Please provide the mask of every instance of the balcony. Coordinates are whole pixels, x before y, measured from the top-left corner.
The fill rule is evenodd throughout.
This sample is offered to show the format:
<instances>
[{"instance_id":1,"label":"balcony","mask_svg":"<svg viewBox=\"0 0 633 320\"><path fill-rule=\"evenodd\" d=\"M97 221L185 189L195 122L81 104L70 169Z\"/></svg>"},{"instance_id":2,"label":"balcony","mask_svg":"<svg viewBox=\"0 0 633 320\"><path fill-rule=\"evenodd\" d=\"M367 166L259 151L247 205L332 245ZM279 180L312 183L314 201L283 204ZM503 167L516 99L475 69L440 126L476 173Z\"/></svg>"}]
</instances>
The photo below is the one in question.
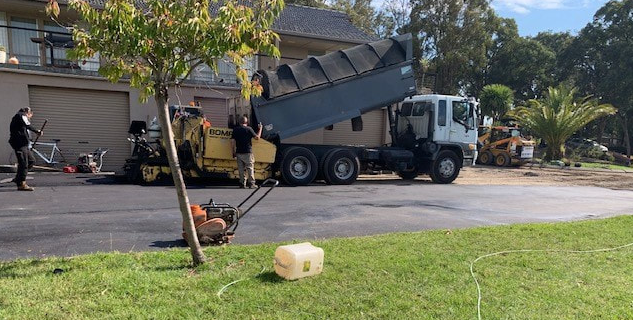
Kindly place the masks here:
<instances>
[{"instance_id":1,"label":"balcony","mask_svg":"<svg viewBox=\"0 0 633 320\"><path fill-rule=\"evenodd\" d=\"M80 61L71 61L66 58L66 51L74 47L71 34L62 27L51 22L45 22L44 29L31 28L35 25L27 19L19 19L13 18L10 26L0 25L0 44L9 43L6 47L8 61L10 56L14 56L18 59L19 64L0 63L0 70L24 70L63 74L99 77L98 71L100 64L100 58L98 54L91 58ZM214 74L210 67L203 65L197 67L186 82L197 85L209 85L238 86L233 64L221 59L218 63L218 74ZM257 68L257 58L253 57L247 61L247 69L250 76Z\"/></svg>"}]
</instances>

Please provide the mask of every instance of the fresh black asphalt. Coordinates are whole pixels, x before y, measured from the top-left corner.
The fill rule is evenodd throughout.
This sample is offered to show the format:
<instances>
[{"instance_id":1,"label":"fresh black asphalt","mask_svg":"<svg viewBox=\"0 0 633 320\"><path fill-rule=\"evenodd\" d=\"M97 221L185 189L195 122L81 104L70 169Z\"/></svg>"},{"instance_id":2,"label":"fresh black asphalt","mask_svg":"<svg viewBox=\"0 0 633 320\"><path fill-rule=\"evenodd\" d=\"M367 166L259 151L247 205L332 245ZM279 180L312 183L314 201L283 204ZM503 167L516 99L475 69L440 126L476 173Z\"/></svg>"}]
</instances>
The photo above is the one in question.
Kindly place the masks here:
<instances>
[{"instance_id":1,"label":"fresh black asphalt","mask_svg":"<svg viewBox=\"0 0 633 320\"><path fill-rule=\"evenodd\" d=\"M394 180L360 181L350 186L332 186L317 184L305 187L278 187L241 221L234 243L278 242L425 230L456 228L528 222L547 222L597 218L633 213L633 192L590 187L521 186L493 185L436 185L427 180L404 181ZM55 174L35 174L29 183L37 188L35 192L17 192L11 183L0 183L0 261L28 257L69 256L98 251L143 251L184 246L181 236L181 220L174 188L169 186L141 186L118 183L110 176ZM226 202L237 205L249 194L249 190L239 189L228 183L212 185L193 185L188 190L191 203L207 203L211 197L217 202ZM8 178L10 174L0 174L0 180Z\"/></svg>"}]
</instances>

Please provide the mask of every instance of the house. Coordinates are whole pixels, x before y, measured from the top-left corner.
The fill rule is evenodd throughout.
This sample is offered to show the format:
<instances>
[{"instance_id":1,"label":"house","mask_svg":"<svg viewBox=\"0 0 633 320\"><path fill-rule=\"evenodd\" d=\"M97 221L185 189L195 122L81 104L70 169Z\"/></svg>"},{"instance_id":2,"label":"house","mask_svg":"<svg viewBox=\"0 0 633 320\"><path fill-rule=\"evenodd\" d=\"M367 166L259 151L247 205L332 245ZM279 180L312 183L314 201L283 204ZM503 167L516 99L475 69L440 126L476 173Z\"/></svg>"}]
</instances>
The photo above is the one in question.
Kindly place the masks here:
<instances>
[{"instance_id":1,"label":"house","mask_svg":"<svg viewBox=\"0 0 633 320\"><path fill-rule=\"evenodd\" d=\"M0 46L6 47L7 55L18 57L19 65L0 63L0 141L0 164L8 164L12 151L8 143L10 119L20 107L29 106L34 110L34 125L39 127L48 118L45 134L39 141L61 140L57 143L68 161L74 161L79 153L92 151L98 147L110 149L104 160L104 169L115 170L121 167L131 152L127 131L131 120L152 121L157 111L153 100L140 104L138 90L130 88L127 82L110 83L97 73L100 63L98 55L84 61L70 61L66 59L64 45L72 43L66 30L45 15L45 1L31 0L0 0ZM353 26L346 14L336 11L288 4L272 28L280 34L279 46L282 57L280 62L259 54L250 61L249 73L259 69L273 69L281 63L291 63L306 58L368 42L374 39ZM170 104L186 104L193 100L199 104L215 126L226 126L229 118L229 99L239 96L239 88L229 63L220 61L219 74L215 75L206 67L197 68L179 90L170 92ZM364 116L364 132L353 132L349 123L335 124L333 130L318 130L290 139L286 142L380 145L385 142L385 111L375 111ZM98 6L101 0L90 0L92 5Z\"/></svg>"}]
</instances>

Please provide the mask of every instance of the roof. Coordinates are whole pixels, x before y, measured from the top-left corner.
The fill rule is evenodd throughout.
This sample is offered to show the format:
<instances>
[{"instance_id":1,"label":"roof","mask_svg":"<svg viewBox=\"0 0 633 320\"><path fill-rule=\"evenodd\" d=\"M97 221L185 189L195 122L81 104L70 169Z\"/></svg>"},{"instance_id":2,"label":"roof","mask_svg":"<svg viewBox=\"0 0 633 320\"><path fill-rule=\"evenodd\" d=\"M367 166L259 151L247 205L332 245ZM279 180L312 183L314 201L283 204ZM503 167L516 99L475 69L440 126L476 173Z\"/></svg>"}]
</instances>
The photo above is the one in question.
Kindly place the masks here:
<instances>
[{"instance_id":1,"label":"roof","mask_svg":"<svg viewBox=\"0 0 633 320\"><path fill-rule=\"evenodd\" d=\"M273 25L273 30L281 34L318 38L328 40L358 43L364 43L378 40L377 38L366 33L354 26L346 13L339 11L328 9L317 8L291 4L286 4L284 9ZM90 5L97 8L102 8L108 0L86 0ZM214 13L221 4L217 2L210 2L210 11ZM66 4L69 0L57 0L61 4ZM142 0L134 0L138 5L142 5ZM247 5L249 0L237 0ZM34 0L41 2L47 2L47 0Z\"/></svg>"},{"instance_id":2,"label":"roof","mask_svg":"<svg viewBox=\"0 0 633 320\"><path fill-rule=\"evenodd\" d=\"M287 4L277 20L272 27L280 33L287 32L314 36L345 41L360 42L368 42L377 40L378 39L365 33L352 24L349 17L343 12L332 10Z\"/></svg>"}]
</instances>

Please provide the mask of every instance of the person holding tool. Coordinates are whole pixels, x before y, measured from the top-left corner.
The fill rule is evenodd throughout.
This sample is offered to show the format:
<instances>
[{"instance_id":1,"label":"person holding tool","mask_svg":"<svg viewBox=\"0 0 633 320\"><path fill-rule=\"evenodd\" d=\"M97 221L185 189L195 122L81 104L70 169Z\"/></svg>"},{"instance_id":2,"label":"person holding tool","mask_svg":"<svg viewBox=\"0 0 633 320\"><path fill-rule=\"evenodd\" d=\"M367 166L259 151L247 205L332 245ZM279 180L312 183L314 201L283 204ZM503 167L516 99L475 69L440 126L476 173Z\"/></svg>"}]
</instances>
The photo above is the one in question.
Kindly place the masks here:
<instances>
[{"instance_id":1,"label":"person holding tool","mask_svg":"<svg viewBox=\"0 0 633 320\"><path fill-rule=\"evenodd\" d=\"M38 136L42 135L42 130L39 130L32 126L30 120L34 114L29 106L20 109L16 115L12 118L10 125L10 136L9 143L14 150L17 158L18 164L16 176L14 180L19 191L34 191L34 189L26 184L26 179L29 169L31 169L35 160L29 149L30 138L29 131L36 132Z\"/></svg>"},{"instance_id":2,"label":"person holding tool","mask_svg":"<svg viewBox=\"0 0 633 320\"><path fill-rule=\"evenodd\" d=\"M233 153L233 157L237 159L238 168L240 180L240 188L246 188L247 184L250 189L256 187L254 173L254 164L255 160L252 151L252 138L258 139L261 137L262 129L262 124L258 123L258 133L255 133L253 129L248 126L248 118L244 116L240 118L240 125L233 129L231 140ZM246 171L246 178L244 172L244 171Z\"/></svg>"}]
</instances>

